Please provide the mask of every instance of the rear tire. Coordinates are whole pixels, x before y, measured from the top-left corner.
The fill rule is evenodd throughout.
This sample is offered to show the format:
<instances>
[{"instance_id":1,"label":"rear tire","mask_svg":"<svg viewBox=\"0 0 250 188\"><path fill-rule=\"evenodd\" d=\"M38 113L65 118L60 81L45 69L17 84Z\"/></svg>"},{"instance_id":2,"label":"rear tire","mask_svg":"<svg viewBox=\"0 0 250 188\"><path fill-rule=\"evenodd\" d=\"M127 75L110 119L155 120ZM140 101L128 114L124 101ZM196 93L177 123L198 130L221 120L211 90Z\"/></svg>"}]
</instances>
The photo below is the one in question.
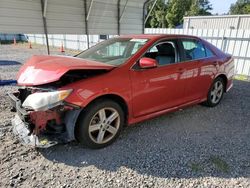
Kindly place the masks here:
<instances>
[{"instance_id":1,"label":"rear tire","mask_svg":"<svg viewBox=\"0 0 250 188\"><path fill-rule=\"evenodd\" d=\"M206 106L213 107L217 106L221 101L223 97L225 89L225 84L224 80L220 77L219 77L217 78L216 78L211 86L207 95L207 101L204 103Z\"/></svg>"},{"instance_id":2,"label":"rear tire","mask_svg":"<svg viewBox=\"0 0 250 188\"><path fill-rule=\"evenodd\" d=\"M124 124L124 113L120 105L113 101L105 99L101 99L94 102L88 106L84 109L83 113L81 113L76 125L75 134L76 139L83 145L89 148L96 149L102 148L107 146L111 144L116 140L120 133Z\"/></svg>"}]
</instances>

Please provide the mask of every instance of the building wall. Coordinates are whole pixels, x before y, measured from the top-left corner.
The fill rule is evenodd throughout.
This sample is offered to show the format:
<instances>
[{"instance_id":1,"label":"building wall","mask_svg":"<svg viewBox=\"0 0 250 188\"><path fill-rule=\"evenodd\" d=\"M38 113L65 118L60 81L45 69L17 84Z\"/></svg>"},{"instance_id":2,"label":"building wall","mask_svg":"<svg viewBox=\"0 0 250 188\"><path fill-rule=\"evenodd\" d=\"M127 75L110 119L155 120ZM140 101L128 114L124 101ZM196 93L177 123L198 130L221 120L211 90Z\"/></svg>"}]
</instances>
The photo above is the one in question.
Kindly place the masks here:
<instances>
[{"instance_id":1,"label":"building wall","mask_svg":"<svg viewBox=\"0 0 250 188\"><path fill-rule=\"evenodd\" d=\"M33 1L23 0L25 1L17 0L0 0L0 33L33 33L38 31L42 33L43 33L43 23L41 17L42 13L41 12L41 7L40 2L39 0Z\"/></svg>"},{"instance_id":2,"label":"building wall","mask_svg":"<svg viewBox=\"0 0 250 188\"><path fill-rule=\"evenodd\" d=\"M76 34L85 33L84 10L84 1L80 0L72 0L68 1L64 0L48 0L46 16L47 20L48 33L52 34L61 33L59 34L67 33L69 34L74 33ZM45 33L43 32L38 32L41 33Z\"/></svg>"},{"instance_id":3,"label":"building wall","mask_svg":"<svg viewBox=\"0 0 250 188\"><path fill-rule=\"evenodd\" d=\"M188 29L188 28L195 29L250 29L250 15L227 15L225 16L204 16L188 17L184 17L184 24L183 28Z\"/></svg>"}]
</instances>

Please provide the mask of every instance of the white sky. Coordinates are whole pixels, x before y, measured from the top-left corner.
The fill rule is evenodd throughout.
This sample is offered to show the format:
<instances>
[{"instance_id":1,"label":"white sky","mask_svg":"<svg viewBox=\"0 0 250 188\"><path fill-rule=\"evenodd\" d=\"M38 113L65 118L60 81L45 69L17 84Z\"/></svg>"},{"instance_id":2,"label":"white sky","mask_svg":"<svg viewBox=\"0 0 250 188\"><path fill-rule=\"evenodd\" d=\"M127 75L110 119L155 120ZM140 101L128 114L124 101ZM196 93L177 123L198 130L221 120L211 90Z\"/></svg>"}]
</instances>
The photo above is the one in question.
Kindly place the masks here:
<instances>
[{"instance_id":1,"label":"white sky","mask_svg":"<svg viewBox=\"0 0 250 188\"><path fill-rule=\"evenodd\" d=\"M229 10L232 3L234 3L238 0L210 0L210 4L211 3L213 8L212 13L214 14L218 13L219 14L228 13Z\"/></svg>"}]
</instances>

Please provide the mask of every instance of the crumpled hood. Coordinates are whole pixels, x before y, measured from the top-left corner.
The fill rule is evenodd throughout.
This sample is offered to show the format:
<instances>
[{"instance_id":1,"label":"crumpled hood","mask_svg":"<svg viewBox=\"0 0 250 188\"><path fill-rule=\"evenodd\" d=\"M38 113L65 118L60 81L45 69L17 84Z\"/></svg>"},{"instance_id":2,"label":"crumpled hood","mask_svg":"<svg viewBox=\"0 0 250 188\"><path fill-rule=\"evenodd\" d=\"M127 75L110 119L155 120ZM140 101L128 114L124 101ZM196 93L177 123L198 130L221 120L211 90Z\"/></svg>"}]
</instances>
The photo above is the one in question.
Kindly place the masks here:
<instances>
[{"instance_id":1,"label":"crumpled hood","mask_svg":"<svg viewBox=\"0 0 250 188\"><path fill-rule=\"evenodd\" d=\"M25 63L21 68L18 73L17 77L17 81L18 85L23 85L27 86L40 85L49 83L54 82L60 79L64 74L70 70L110 70L114 68L115 66L110 65L99 62L82 59L74 57L60 56L52 56L44 55L42 56L34 56Z\"/></svg>"}]
</instances>

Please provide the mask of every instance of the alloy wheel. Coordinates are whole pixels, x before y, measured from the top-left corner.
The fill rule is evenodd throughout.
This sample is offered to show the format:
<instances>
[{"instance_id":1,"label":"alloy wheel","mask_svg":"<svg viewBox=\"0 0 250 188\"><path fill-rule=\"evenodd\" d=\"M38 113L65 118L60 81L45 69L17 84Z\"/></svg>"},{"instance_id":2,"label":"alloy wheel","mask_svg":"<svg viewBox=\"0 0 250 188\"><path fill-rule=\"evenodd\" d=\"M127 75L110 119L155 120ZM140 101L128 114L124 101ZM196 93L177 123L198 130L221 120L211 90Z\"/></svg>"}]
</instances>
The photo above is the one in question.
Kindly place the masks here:
<instances>
[{"instance_id":1,"label":"alloy wheel","mask_svg":"<svg viewBox=\"0 0 250 188\"><path fill-rule=\"evenodd\" d=\"M211 98L211 102L215 104L217 104L220 100L223 94L224 87L222 82L219 80L215 82L212 89L210 96Z\"/></svg>"},{"instance_id":2,"label":"alloy wheel","mask_svg":"<svg viewBox=\"0 0 250 188\"><path fill-rule=\"evenodd\" d=\"M98 144L104 144L111 140L117 133L119 129L120 125L120 116L117 110L113 108L102 108L96 113L95 113L90 122L88 132L90 137L92 141Z\"/></svg>"}]
</instances>

